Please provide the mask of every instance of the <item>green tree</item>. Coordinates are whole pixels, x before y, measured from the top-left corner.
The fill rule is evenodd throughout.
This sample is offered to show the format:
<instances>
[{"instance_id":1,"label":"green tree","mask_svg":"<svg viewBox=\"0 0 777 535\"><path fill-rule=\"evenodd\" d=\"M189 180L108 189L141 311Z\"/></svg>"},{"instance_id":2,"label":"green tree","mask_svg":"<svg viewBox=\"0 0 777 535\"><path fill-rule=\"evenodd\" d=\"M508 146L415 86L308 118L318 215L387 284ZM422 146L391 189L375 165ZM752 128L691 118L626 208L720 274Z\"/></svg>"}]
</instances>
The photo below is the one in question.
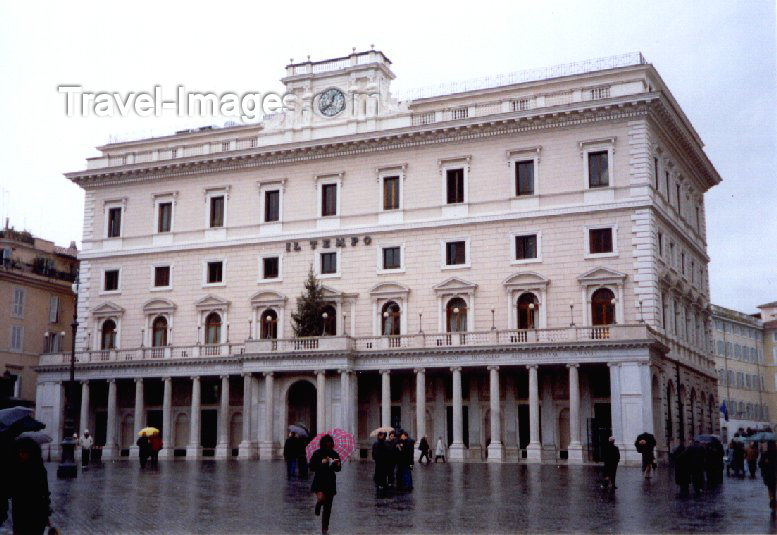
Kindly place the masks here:
<instances>
[{"instance_id":1,"label":"green tree","mask_svg":"<svg viewBox=\"0 0 777 535\"><path fill-rule=\"evenodd\" d=\"M324 325L322 315L325 304L323 300L323 289L316 278L311 265L302 295L297 298L296 307L296 311L291 314L295 337L314 336L319 336L322 334Z\"/></svg>"}]
</instances>

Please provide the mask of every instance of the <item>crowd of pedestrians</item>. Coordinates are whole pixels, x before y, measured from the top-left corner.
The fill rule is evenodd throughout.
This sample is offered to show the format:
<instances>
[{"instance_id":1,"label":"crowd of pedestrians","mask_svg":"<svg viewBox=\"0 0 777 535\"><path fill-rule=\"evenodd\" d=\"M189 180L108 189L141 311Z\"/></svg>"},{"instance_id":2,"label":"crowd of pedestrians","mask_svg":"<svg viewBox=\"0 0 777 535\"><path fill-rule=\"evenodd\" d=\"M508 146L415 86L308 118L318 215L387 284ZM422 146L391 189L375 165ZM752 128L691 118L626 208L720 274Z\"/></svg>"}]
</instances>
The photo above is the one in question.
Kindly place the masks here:
<instances>
[{"instance_id":1,"label":"crowd of pedestrians","mask_svg":"<svg viewBox=\"0 0 777 535\"><path fill-rule=\"evenodd\" d=\"M287 478L291 479L296 476L302 479L307 480L309 476L309 465L306 455L306 447L309 442L307 436L302 436L292 430L288 435L283 447L283 454L287 470Z\"/></svg>"},{"instance_id":2,"label":"crowd of pedestrians","mask_svg":"<svg viewBox=\"0 0 777 535\"><path fill-rule=\"evenodd\" d=\"M387 433L382 431L377 433L377 438L372 447L372 458L375 464L373 480L379 492L392 488L402 491L412 491L413 487L412 470L414 463L414 441L410 439L407 432L401 431L398 436L392 431ZM429 449L428 442L424 436L419 446L420 451L419 464L425 456L429 465ZM420 448L422 442L426 444L425 450Z\"/></svg>"}]
</instances>

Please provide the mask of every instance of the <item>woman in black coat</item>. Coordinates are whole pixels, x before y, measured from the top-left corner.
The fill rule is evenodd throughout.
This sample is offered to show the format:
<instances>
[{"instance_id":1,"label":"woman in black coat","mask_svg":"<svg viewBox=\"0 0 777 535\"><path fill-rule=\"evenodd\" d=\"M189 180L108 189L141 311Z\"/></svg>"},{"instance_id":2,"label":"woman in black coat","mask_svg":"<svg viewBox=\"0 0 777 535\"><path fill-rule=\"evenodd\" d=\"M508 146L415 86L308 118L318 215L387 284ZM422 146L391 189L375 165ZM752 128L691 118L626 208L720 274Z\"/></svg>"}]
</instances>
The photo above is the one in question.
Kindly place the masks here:
<instances>
[{"instance_id":1,"label":"woman in black coat","mask_svg":"<svg viewBox=\"0 0 777 535\"><path fill-rule=\"evenodd\" d=\"M16 440L14 447L14 456L11 467L9 481L7 488L12 506L13 532L26 535L43 534L49 522L50 510L50 502L46 468L43 464L40 447L36 442L28 438ZM0 523L5 519L0 517Z\"/></svg>"},{"instance_id":2,"label":"woman in black coat","mask_svg":"<svg viewBox=\"0 0 777 535\"><path fill-rule=\"evenodd\" d=\"M341 468L341 461L339 455L334 449L334 440L330 435L326 435L321 439L319 449L314 452L309 463L309 467L315 474L310 491L316 494L315 514L320 515L323 508L322 523L322 533L327 535L333 501L336 491L336 474Z\"/></svg>"},{"instance_id":3,"label":"woman in black coat","mask_svg":"<svg viewBox=\"0 0 777 535\"><path fill-rule=\"evenodd\" d=\"M774 441L767 441L767 450L761 453L759 464L763 481L767 487L769 496L769 505L772 510L777 509L777 502L775 494L775 490L777 486L777 443Z\"/></svg>"}]
</instances>

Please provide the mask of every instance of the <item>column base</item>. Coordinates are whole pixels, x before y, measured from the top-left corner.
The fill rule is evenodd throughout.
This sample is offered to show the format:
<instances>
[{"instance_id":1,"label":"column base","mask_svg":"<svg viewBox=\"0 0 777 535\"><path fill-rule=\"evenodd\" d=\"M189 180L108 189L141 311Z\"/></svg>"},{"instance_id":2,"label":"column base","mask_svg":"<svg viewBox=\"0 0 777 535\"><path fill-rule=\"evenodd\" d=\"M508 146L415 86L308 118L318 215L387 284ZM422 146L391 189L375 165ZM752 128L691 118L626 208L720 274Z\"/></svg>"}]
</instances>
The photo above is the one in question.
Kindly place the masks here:
<instances>
[{"instance_id":1,"label":"column base","mask_svg":"<svg viewBox=\"0 0 777 535\"><path fill-rule=\"evenodd\" d=\"M570 443L567 450L568 458L568 462L571 464L583 464L583 450L582 446L579 442L577 443Z\"/></svg>"},{"instance_id":2,"label":"column base","mask_svg":"<svg viewBox=\"0 0 777 535\"><path fill-rule=\"evenodd\" d=\"M492 463L502 463L504 460L504 448L502 442L491 442L487 448L487 462Z\"/></svg>"},{"instance_id":3,"label":"column base","mask_svg":"<svg viewBox=\"0 0 777 535\"><path fill-rule=\"evenodd\" d=\"M466 446L462 443L452 443L448 449L448 460L453 461L464 461L466 457Z\"/></svg>"},{"instance_id":4,"label":"column base","mask_svg":"<svg viewBox=\"0 0 777 535\"><path fill-rule=\"evenodd\" d=\"M248 441L244 441L239 444L238 451L238 459L255 459L257 455L257 449L256 445Z\"/></svg>"},{"instance_id":5,"label":"column base","mask_svg":"<svg viewBox=\"0 0 777 535\"><path fill-rule=\"evenodd\" d=\"M518 462L521 458L521 450L516 446L504 446L504 461Z\"/></svg>"},{"instance_id":6,"label":"column base","mask_svg":"<svg viewBox=\"0 0 777 535\"><path fill-rule=\"evenodd\" d=\"M538 463L542 461L542 449L539 443L529 443L526 448L527 456L526 458L527 462Z\"/></svg>"},{"instance_id":7,"label":"column base","mask_svg":"<svg viewBox=\"0 0 777 535\"><path fill-rule=\"evenodd\" d=\"M102 449L102 454L101 459L104 461L110 460L114 460L118 458L120 453L118 446L114 445L105 445Z\"/></svg>"},{"instance_id":8,"label":"column base","mask_svg":"<svg viewBox=\"0 0 777 535\"><path fill-rule=\"evenodd\" d=\"M162 460L172 460L174 457L174 452L173 448L169 447L163 447L159 452L159 459Z\"/></svg>"},{"instance_id":9,"label":"column base","mask_svg":"<svg viewBox=\"0 0 777 535\"><path fill-rule=\"evenodd\" d=\"M134 445L129 448L129 458L132 459L138 459L139 457L139 447L135 445Z\"/></svg>"},{"instance_id":10,"label":"column base","mask_svg":"<svg viewBox=\"0 0 777 535\"><path fill-rule=\"evenodd\" d=\"M260 460L272 460L274 456L274 445L269 442L263 442L259 444L258 453Z\"/></svg>"},{"instance_id":11,"label":"column base","mask_svg":"<svg viewBox=\"0 0 777 535\"><path fill-rule=\"evenodd\" d=\"M217 444L215 449L214 456L217 459L229 459L231 456L231 450L227 444Z\"/></svg>"},{"instance_id":12,"label":"column base","mask_svg":"<svg viewBox=\"0 0 777 535\"><path fill-rule=\"evenodd\" d=\"M187 446L186 451L186 455L185 460L198 460L202 458L202 446Z\"/></svg>"},{"instance_id":13,"label":"column base","mask_svg":"<svg viewBox=\"0 0 777 535\"><path fill-rule=\"evenodd\" d=\"M554 445L542 445L541 452L541 461L557 461L559 457L558 451Z\"/></svg>"}]
</instances>

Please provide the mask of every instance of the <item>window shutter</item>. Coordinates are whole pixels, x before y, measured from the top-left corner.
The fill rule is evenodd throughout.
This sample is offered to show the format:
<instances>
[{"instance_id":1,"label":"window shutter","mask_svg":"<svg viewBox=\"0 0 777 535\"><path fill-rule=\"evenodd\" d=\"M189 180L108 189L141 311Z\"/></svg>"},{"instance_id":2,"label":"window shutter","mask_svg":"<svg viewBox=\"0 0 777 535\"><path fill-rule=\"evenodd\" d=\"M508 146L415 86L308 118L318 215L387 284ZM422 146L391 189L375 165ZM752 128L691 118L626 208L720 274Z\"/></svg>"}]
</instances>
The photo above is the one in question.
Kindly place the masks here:
<instances>
[{"instance_id":1,"label":"window shutter","mask_svg":"<svg viewBox=\"0 0 777 535\"><path fill-rule=\"evenodd\" d=\"M50 296L50 312L49 323L57 323L59 320L59 296Z\"/></svg>"}]
</instances>

